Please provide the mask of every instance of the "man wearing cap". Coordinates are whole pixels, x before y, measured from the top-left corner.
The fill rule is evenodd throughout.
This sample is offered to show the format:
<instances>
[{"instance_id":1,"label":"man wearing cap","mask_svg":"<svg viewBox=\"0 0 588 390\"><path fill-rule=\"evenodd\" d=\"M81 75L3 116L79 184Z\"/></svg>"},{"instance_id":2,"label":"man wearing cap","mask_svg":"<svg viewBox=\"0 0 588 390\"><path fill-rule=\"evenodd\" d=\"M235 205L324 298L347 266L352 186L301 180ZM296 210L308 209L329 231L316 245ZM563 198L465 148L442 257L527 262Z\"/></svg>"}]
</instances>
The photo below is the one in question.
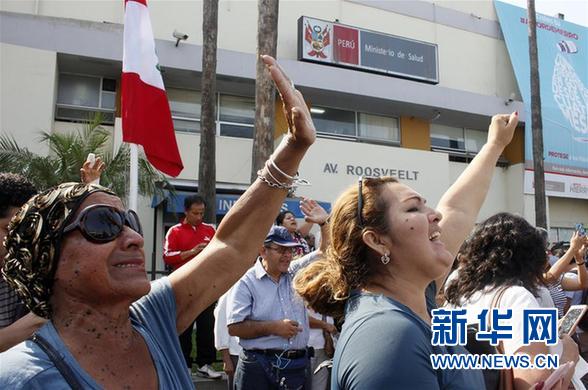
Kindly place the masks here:
<instances>
[{"instance_id":1,"label":"man wearing cap","mask_svg":"<svg viewBox=\"0 0 588 390\"><path fill-rule=\"evenodd\" d=\"M268 234L260 251L260 255L254 265L235 285L227 303L227 322L230 335L239 337L243 349L237 365L234 382L236 389L304 388L311 355L307 347L309 335L309 321L303 301L295 292L292 285L295 274L319 256L319 252L313 252L292 262L293 249L300 246L283 226L273 226ZM310 222L324 225L328 217L327 213L313 201L311 209L307 209L308 203L302 201L301 208Z\"/></svg>"}]
</instances>

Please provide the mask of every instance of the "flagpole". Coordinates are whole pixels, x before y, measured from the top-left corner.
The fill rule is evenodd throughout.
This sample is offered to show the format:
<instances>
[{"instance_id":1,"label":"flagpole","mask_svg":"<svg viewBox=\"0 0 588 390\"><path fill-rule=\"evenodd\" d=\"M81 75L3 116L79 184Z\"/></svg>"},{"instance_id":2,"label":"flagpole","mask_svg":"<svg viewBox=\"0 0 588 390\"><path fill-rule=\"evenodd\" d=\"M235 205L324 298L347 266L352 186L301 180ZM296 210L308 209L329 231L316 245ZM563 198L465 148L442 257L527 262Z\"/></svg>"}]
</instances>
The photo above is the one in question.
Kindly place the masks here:
<instances>
[{"instance_id":1,"label":"flagpole","mask_svg":"<svg viewBox=\"0 0 588 390\"><path fill-rule=\"evenodd\" d=\"M138 188L138 146L134 143L130 143L130 175L129 198L128 202L130 210L137 210Z\"/></svg>"}]
</instances>

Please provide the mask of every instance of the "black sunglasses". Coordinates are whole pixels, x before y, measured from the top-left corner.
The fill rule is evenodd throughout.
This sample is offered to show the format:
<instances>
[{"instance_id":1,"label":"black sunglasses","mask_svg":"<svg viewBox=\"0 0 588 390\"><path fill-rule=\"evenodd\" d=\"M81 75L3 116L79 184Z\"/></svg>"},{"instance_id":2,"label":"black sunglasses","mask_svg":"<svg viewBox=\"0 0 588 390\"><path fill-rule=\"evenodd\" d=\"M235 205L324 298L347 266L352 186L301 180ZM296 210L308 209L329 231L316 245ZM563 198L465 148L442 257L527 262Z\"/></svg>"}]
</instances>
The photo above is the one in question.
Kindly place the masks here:
<instances>
[{"instance_id":1,"label":"black sunglasses","mask_svg":"<svg viewBox=\"0 0 588 390\"><path fill-rule=\"evenodd\" d=\"M95 243L106 243L115 240L122 232L125 225L130 227L134 231L143 236L142 228L137 214L133 210L123 211L109 205L98 204L89 206L80 212L76 219L70 224L63 229L63 234L79 229L84 237L88 240Z\"/></svg>"},{"instance_id":2,"label":"black sunglasses","mask_svg":"<svg viewBox=\"0 0 588 390\"><path fill-rule=\"evenodd\" d=\"M363 228L364 226L364 222L362 214L363 208L364 199L363 198L363 185L364 179L367 183L370 180L378 179L381 177L373 176L360 176L358 180L358 201L357 220L359 227Z\"/></svg>"}]
</instances>

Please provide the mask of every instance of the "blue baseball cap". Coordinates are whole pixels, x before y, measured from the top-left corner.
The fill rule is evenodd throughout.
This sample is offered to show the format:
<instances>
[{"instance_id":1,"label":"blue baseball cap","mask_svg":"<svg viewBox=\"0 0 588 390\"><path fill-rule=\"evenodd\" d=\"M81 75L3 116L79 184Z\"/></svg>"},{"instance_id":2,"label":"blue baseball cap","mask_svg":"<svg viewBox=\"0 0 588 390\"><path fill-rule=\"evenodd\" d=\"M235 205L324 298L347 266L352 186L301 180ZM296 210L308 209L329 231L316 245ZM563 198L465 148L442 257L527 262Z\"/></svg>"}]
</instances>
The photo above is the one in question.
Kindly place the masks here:
<instances>
[{"instance_id":1,"label":"blue baseball cap","mask_svg":"<svg viewBox=\"0 0 588 390\"><path fill-rule=\"evenodd\" d=\"M273 225L270 230L264 241L264 245L272 242L280 246L289 247L298 247L303 246L297 242L288 231L285 227L281 226Z\"/></svg>"}]
</instances>

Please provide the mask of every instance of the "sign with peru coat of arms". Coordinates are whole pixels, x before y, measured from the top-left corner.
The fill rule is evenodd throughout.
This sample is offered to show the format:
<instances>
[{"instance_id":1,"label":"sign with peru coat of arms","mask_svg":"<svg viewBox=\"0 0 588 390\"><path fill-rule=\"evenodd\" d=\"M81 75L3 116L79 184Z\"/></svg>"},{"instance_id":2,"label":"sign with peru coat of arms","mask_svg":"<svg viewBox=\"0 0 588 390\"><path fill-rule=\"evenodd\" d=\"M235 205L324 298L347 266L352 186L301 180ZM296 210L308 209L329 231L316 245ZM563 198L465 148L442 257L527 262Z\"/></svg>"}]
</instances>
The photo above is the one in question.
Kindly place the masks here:
<instances>
[{"instance_id":1,"label":"sign with peru coat of arms","mask_svg":"<svg viewBox=\"0 0 588 390\"><path fill-rule=\"evenodd\" d=\"M298 59L301 60L345 67L379 73L436 84L438 80L438 62L437 45L430 43L373 31L303 16L298 19Z\"/></svg>"},{"instance_id":2,"label":"sign with peru coat of arms","mask_svg":"<svg viewBox=\"0 0 588 390\"><path fill-rule=\"evenodd\" d=\"M331 23L315 19L305 18L301 18L303 25L304 37L302 50L304 58L312 59L314 60L332 62L332 35L333 27Z\"/></svg>"}]
</instances>

